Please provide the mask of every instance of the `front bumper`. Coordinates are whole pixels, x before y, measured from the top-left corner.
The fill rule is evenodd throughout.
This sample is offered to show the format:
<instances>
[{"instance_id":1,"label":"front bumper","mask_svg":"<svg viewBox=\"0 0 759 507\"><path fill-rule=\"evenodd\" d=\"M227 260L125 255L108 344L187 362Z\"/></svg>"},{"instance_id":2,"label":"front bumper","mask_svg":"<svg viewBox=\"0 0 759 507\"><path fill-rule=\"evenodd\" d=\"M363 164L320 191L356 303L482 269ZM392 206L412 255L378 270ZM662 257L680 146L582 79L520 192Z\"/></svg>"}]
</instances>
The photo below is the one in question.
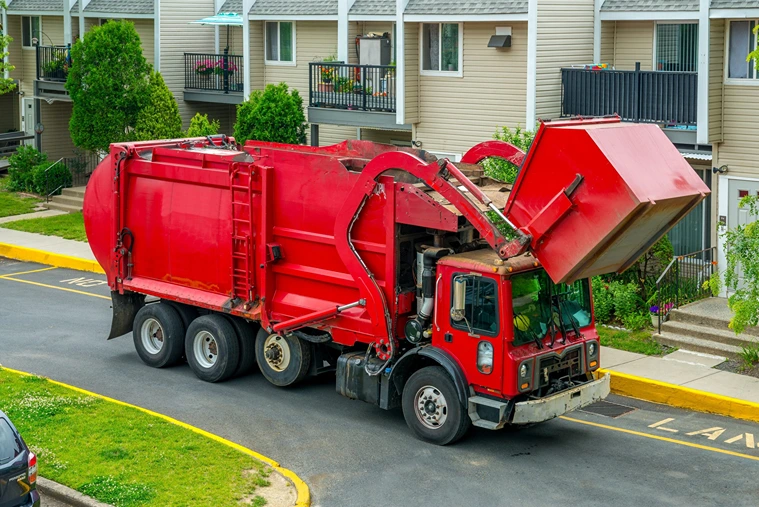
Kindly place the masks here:
<instances>
[{"instance_id":1,"label":"front bumper","mask_svg":"<svg viewBox=\"0 0 759 507\"><path fill-rule=\"evenodd\" d=\"M515 403L511 424L519 425L543 422L557 417L569 412L589 405L607 397L610 392L610 375L606 373L604 377L541 399Z\"/></svg>"}]
</instances>

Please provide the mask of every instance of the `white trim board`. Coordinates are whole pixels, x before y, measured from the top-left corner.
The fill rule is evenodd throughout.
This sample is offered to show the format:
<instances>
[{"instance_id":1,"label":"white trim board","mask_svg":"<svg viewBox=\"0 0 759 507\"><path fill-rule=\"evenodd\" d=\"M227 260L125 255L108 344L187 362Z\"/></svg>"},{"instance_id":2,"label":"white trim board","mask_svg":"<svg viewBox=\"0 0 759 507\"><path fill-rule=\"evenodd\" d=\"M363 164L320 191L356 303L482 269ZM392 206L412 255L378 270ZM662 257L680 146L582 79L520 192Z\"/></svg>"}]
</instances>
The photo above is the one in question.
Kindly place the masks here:
<instances>
[{"instance_id":1,"label":"white trim board","mask_svg":"<svg viewBox=\"0 0 759 507\"><path fill-rule=\"evenodd\" d=\"M710 18L715 19L748 19L759 18L759 9L756 8L752 9L712 9L710 12Z\"/></svg>"},{"instance_id":2,"label":"white trim board","mask_svg":"<svg viewBox=\"0 0 759 507\"><path fill-rule=\"evenodd\" d=\"M520 13L518 14L503 14L481 15L404 15L405 22L436 23L441 23L439 22L450 23L479 22L506 21L528 21L528 13Z\"/></svg>"},{"instance_id":3,"label":"white trim board","mask_svg":"<svg viewBox=\"0 0 759 507\"><path fill-rule=\"evenodd\" d=\"M252 21L256 20L271 21L338 21L338 15L267 15L261 15L251 14L248 19Z\"/></svg>"},{"instance_id":4,"label":"white trim board","mask_svg":"<svg viewBox=\"0 0 759 507\"><path fill-rule=\"evenodd\" d=\"M419 74L423 76L461 78L463 77L463 56L464 50L463 46L464 36L464 23L442 23L432 22L430 23L419 23ZM434 70L423 70L424 60L424 46L423 42L424 34L424 24L436 25L449 24L454 24L458 25L458 70L454 71ZM440 44L439 42L439 53L438 58L442 60L442 25L439 29Z\"/></svg>"},{"instance_id":5,"label":"white trim board","mask_svg":"<svg viewBox=\"0 0 759 507\"><path fill-rule=\"evenodd\" d=\"M599 18L603 21L658 21L669 20L674 21L699 20L699 11L611 11L602 11Z\"/></svg>"},{"instance_id":6,"label":"white trim board","mask_svg":"<svg viewBox=\"0 0 759 507\"><path fill-rule=\"evenodd\" d=\"M397 18L393 15L378 15L356 14L348 14L348 22L395 22Z\"/></svg>"}]
</instances>

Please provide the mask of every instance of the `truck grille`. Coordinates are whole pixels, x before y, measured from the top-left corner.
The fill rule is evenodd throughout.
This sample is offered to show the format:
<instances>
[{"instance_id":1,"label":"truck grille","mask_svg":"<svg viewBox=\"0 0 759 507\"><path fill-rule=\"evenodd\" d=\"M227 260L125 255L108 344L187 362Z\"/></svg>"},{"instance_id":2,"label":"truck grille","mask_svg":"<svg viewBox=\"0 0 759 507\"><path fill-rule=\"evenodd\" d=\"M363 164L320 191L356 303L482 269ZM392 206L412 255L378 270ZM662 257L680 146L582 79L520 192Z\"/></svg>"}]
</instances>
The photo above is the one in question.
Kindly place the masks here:
<instances>
[{"instance_id":1,"label":"truck grille","mask_svg":"<svg viewBox=\"0 0 759 507\"><path fill-rule=\"evenodd\" d=\"M563 355L554 354L540 359L538 372L539 380L539 387L545 387L549 385L552 380L564 377L578 375L582 372L581 363L581 348L577 347L570 350L566 350Z\"/></svg>"}]
</instances>

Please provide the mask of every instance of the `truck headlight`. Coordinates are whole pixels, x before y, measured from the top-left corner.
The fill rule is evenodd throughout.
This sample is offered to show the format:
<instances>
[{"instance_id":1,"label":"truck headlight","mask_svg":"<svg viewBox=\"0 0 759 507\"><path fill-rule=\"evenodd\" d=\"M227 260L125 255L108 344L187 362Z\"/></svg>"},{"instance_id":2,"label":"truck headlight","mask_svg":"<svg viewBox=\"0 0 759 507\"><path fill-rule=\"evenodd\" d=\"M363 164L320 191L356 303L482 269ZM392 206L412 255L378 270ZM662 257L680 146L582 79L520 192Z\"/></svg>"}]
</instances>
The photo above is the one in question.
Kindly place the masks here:
<instances>
[{"instance_id":1,"label":"truck headlight","mask_svg":"<svg viewBox=\"0 0 759 507\"><path fill-rule=\"evenodd\" d=\"M522 364L519 371L521 379L522 378L526 378L528 373L528 368L526 364Z\"/></svg>"},{"instance_id":2,"label":"truck headlight","mask_svg":"<svg viewBox=\"0 0 759 507\"><path fill-rule=\"evenodd\" d=\"M595 341L589 341L586 345L588 369L591 371L598 369L599 365L599 344Z\"/></svg>"},{"instance_id":3,"label":"truck headlight","mask_svg":"<svg viewBox=\"0 0 759 507\"><path fill-rule=\"evenodd\" d=\"M530 360L527 360L520 365L518 369L518 374L517 385L519 392L526 392L530 390L532 386L532 369Z\"/></svg>"},{"instance_id":4,"label":"truck headlight","mask_svg":"<svg viewBox=\"0 0 759 507\"><path fill-rule=\"evenodd\" d=\"M493 364L493 346L490 342L482 341L478 343L477 354L477 367L480 372L484 374L489 374L492 372Z\"/></svg>"},{"instance_id":5,"label":"truck headlight","mask_svg":"<svg viewBox=\"0 0 759 507\"><path fill-rule=\"evenodd\" d=\"M595 356L596 350L596 346L595 342L591 342L588 346L588 352L589 356Z\"/></svg>"}]
</instances>

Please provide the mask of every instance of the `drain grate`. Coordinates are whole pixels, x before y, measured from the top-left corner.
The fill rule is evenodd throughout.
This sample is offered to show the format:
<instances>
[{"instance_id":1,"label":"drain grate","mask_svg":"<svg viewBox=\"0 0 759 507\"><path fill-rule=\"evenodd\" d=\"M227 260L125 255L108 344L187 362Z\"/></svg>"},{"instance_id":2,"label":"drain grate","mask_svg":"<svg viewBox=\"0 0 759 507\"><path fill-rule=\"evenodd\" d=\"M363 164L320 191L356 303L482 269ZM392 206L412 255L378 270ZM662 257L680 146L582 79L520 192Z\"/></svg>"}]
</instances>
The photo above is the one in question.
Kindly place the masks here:
<instances>
[{"instance_id":1,"label":"drain grate","mask_svg":"<svg viewBox=\"0 0 759 507\"><path fill-rule=\"evenodd\" d=\"M597 402L580 410L582 411L612 418L616 418L633 411L637 409L630 407L606 401L602 400Z\"/></svg>"}]
</instances>

